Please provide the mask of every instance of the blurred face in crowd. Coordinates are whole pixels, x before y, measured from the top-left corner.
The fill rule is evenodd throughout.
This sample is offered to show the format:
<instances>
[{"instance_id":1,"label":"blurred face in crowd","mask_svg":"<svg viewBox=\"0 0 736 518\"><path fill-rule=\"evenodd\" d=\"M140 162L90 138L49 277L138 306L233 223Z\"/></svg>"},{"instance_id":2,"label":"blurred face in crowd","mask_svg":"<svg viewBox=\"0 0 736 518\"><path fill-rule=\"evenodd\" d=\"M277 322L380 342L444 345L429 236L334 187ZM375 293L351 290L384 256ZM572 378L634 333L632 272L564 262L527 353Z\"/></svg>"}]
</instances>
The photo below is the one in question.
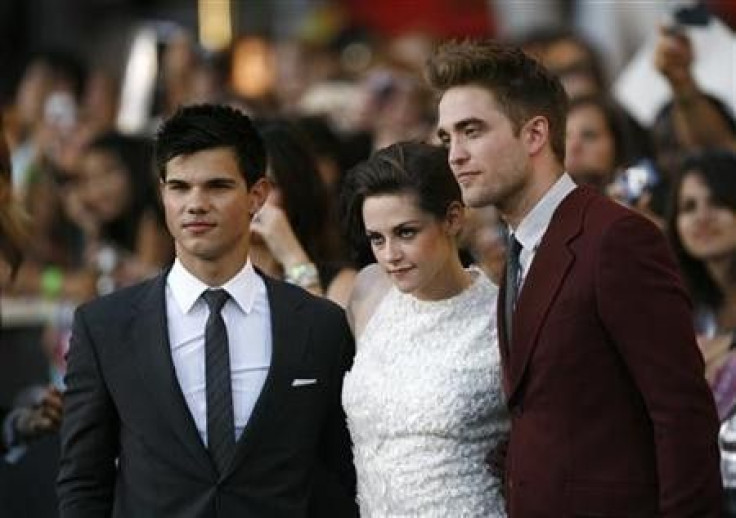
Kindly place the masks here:
<instances>
[{"instance_id":1,"label":"blurred face in crowd","mask_svg":"<svg viewBox=\"0 0 736 518\"><path fill-rule=\"evenodd\" d=\"M578 106L568 114L566 140L566 152L565 167L574 177L576 172L586 172L595 171L605 175L611 175L615 166L615 142L604 115L597 106L587 104Z\"/></svg>"},{"instance_id":2,"label":"blurred face in crowd","mask_svg":"<svg viewBox=\"0 0 736 518\"><path fill-rule=\"evenodd\" d=\"M433 215L421 209L418 205L416 195L405 194L388 194L367 197L363 204L363 218L367 236L376 259L398 289L404 293L409 293L420 299L427 300L443 298L444 276L449 269L447 265L458 254L453 236L459 231L463 208L458 204L450 208L446 220L439 220Z\"/></svg>"},{"instance_id":3,"label":"blurred face in crowd","mask_svg":"<svg viewBox=\"0 0 736 518\"><path fill-rule=\"evenodd\" d=\"M600 89L592 70L591 57L583 47L573 40L563 39L551 44L545 49L541 58L544 65L551 71L560 78L566 92L571 99L597 93Z\"/></svg>"},{"instance_id":4,"label":"blurred face in crowd","mask_svg":"<svg viewBox=\"0 0 736 518\"><path fill-rule=\"evenodd\" d=\"M243 265L248 255L251 217L263 204L268 194L268 189L265 179L261 179L253 186L249 187L239 169L235 154L230 148L220 147L174 157L166 165L166 176L161 185L162 197L168 228L175 241L177 256L190 271L197 272L210 267L234 273Z\"/></svg>"},{"instance_id":5,"label":"blurred face in crowd","mask_svg":"<svg viewBox=\"0 0 736 518\"><path fill-rule=\"evenodd\" d=\"M490 91L480 86L469 85L449 88L443 95L439 105L438 138L448 148L450 166L461 188L464 202L472 208L493 204L504 214L506 208L514 206L519 198L523 197L528 185L530 175L528 154L519 136L515 134L512 122L501 109Z\"/></svg>"},{"instance_id":6,"label":"blurred face in crowd","mask_svg":"<svg viewBox=\"0 0 736 518\"><path fill-rule=\"evenodd\" d=\"M81 162L79 180L80 196L83 204L99 221L103 223L112 221L123 214L132 201L133 189L131 184L130 175L125 166L115 154L109 151L93 149L83 155Z\"/></svg>"},{"instance_id":7,"label":"blurred face in crowd","mask_svg":"<svg viewBox=\"0 0 736 518\"><path fill-rule=\"evenodd\" d=\"M691 170L683 180L677 200L677 213L676 224L683 246L687 252L695 258L706 262L732 257L736 250L736 210L718 203L709 187L697 172Z\"/></svg>"}]
</instances>

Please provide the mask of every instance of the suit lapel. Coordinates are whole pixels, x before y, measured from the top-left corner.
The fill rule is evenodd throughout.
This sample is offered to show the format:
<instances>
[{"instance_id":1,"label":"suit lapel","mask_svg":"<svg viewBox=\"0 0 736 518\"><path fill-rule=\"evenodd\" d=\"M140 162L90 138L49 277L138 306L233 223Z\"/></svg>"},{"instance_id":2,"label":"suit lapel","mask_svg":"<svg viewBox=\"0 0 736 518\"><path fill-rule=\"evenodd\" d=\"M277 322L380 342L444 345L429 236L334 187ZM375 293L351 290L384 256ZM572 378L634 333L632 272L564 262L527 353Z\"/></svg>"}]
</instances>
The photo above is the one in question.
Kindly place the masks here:
<instances>
[{"instance_id":1,"label":"suit lapel","mask_svg":"<svg viewBox=\"0 0 736 518\"><path fill-rule=\"evenodd\" d=\"M292 366L299 364L306 347L309 325L306 318L302 317L303 303L301 298L295 297L292 289L261 274L266 286L270 311L272 339L272 354L270 368L262 390L247 424L237 444L234 461L230 466L230 470L239 465L245 456L258 442L259 435L268 432L285 409L281 403L285 400L286 391L291 390L291 376L293 372Z\"/></svg>"},{"instance_id":2,"label":"suit lapel","mask_svg":"<svg viewBox=\"0 0 736 518\"><path fill-rule=\"evenodd\" d=\"M151 283L134 311L131 323L132 329L132 347L143 383L154 403L163 417L161 421L172 428L187 452L206 470L215 473L214 467L199 434L183 395L175 371L171 354L165 307L165 290L166 276L168 272L164 272Z\"/></svg>"},{"instance_id":3,"label":"suit lapel","mask_svg":"<svg viewBox=\"0 0 736 518\"><path fill-rule=\"evenodd\" d=\"M505 344L505 326L500 315L499 338L502 342L502 360L505 366L504 386L509 400L513 398L519 387L537 342L537 336L566 276L575 260L569 244L582 230L583 213L588 202L591 198L591 191L583 187L578 187L567 196L556 210L534 258L518 298L516 310L513 317L513 335L511 344ZM501 300L498 307L503 307Z\"/></svg>"}]
</instances>

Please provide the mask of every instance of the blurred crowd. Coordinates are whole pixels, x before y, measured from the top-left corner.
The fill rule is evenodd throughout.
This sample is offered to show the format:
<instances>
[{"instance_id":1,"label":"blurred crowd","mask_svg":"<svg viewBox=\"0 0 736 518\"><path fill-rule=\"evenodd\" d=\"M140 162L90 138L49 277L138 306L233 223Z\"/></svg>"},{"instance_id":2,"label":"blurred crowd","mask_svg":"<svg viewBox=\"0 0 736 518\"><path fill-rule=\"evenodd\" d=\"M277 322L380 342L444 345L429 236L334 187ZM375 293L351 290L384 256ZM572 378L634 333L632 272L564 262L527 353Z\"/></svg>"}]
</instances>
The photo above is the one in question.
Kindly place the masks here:
<instances>
[{"instance_id":1,"label":"blurred crowd","mask_svg":"<svg viewBox=\"0 0 736 518\"><path fill-rule=\"evenodd\" d=\"M258 73L257 63L241 63L238 43L220 52L204 51L191 33L181 27L162 42L150 113L139 132L123 131L119 125L123 87L122 76L58 51L39 52L28 61L12 103L2 107L5 137L9 145L14 194L29 216L31 239L23 250L23 261L12 281L3 286L3 302L28 298L76 304L150 277L173 260L173 243L165 227L150 155L151 137L158 122L182 105L205 102L225 103L242 109L256 120L268 150L268 177L274 187L266 206L252 224L252 262L263 271L278 278L299 275L294 266L315 264L317 277L300 273L304 288L345 305L357 270L372 260L368 246L349 246L342 234L339 193L344 172L374 151L401 140L434 141L435 99L423 77L424 62L438 38L417 31L388 38L367 38L351 45L315 45L312 41L256 39L250 55L260 55L271 75L264 88L253 92L238 83L238 74ZM656 31L651 64L672 92L651 125L637 119L613 94L605 56L579 33L571 30L535 30L516 42L560 77L571 100L567 123L566 170L580 183L590 184L655 221L669 237L693 301L693 312L710 382L721 414L724 473L729 488L736 488L736 352L736 121L727 101L712 94L706 79L696 77L693 71L699 59L688 32L662 24ZM496 281L503 268L506 228L493 209L474 209L462 237L463 261L477 263ZM12 422L4 424L3 450L8 450L58 426L58 389L37 387L18 400ZM50 322L42 349L53 366L60 363L59 322Z\"/></svg>"}]
</instances>

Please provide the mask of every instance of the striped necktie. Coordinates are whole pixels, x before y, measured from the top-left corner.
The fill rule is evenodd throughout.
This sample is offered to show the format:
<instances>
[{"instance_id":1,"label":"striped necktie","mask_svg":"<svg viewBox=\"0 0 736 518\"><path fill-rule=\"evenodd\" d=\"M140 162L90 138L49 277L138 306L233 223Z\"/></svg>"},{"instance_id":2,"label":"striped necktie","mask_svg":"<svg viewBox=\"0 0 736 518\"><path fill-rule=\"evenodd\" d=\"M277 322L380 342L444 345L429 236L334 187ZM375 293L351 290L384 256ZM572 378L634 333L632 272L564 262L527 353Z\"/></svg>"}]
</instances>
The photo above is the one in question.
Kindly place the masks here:
<instances>
[{"instance_id":1,"label":"striped necktie","mask_svg":"<svg viewBox=\"0 0 736 518\"><path fill-rule=\"evenodd\" d=\"M512 233L510 236L507 250L506 269L505 292L504 300L506 339L507 344L510 346L512 337L512 327L513 315L519 288L520 270L520 254L522 246Z\"/></svg>"},{"instance_id":2,"label":"striped necktie","mask_svg":"<svg viewBox=\"0 0 736 518\"><path fill-rule=\"evenodd\" d=\"M233 456L235 445L234 410L233 409L228 340L226 328L221 312L223 306L230 296L224 289L205 290L203 297L209 307L210 311L205 330L206 407L207 411L207 441L210 454L219 472L223 473Z\"/></svg>"}]
</instances>

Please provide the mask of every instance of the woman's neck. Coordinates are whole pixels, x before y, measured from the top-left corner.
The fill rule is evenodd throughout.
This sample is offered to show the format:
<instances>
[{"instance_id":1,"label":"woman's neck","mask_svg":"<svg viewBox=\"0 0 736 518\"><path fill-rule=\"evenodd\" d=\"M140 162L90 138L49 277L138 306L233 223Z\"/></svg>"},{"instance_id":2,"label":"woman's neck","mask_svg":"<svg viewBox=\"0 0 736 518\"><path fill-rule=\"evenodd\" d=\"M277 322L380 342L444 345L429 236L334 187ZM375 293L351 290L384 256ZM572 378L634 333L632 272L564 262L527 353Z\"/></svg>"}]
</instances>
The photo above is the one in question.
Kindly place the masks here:
<instances>
[{"instance_id":1,"label":"woman's neck","mask_svg":"<svg viewBox=\"0 0 736 518\"><path fill-rule=\"evenodd\" d=\"M712 259L705 264L708 272L717 285L724 293L728 291L729 285L733 285L734 281L731 277L732 263L734 259L731 257L724 257L720 258Z\"/></svg>"},{"instance_id":2,"label":"woman's neck","mask_svg":"<svg viewBox=\"0 0 736 518\"><path fill-rule=\"evenodd\" d=\"M465 290L472 282L472 277L469 272L465 270L460 261L459 257L453 257L431 285L426 287L421 293L413 293L419 300L441 300L453 297Z\"/></svg>"}]
</instances>

